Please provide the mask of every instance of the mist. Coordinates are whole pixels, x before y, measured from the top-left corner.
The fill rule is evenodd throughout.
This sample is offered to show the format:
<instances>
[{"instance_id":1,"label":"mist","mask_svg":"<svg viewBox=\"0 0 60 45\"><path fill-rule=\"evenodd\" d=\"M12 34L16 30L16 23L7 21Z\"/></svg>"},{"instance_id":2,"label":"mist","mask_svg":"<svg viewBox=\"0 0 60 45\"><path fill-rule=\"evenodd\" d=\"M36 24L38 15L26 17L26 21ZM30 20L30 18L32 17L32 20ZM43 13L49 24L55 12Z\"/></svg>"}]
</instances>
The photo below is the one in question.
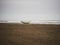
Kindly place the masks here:
<instances>
[{"instance_id":1,"label":"mist","mask_svg":"<svg viewBox=\"0 0 60 45\"><path fill-rule=\"evenodd\" d=\"M37 22L41 20L45 21L48 20L46 21L53 20L59 21L60 19L60 1L58 0L1 0L0 5L0 20L1 20L14 21L12 20L17 21L28 21Z\"/></svg>"}]
</instances>

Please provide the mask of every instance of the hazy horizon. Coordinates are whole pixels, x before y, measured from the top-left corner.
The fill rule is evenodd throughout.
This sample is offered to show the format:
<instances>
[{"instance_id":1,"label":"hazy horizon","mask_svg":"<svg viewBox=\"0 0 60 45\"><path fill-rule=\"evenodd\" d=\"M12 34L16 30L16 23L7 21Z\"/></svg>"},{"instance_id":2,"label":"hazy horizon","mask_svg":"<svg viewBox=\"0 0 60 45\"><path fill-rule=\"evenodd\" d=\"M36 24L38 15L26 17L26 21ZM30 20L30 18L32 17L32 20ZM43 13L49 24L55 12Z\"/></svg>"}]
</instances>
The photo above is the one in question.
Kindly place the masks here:
<instances>
[{"instance_id":1,"label":"hazy horizon","mask_svg":"<svg viewBox=\"0 0 60 45\"><path fill-rule=\"evenodd\" d=\"M1 0L0 5L1 3L0 8L1 11L0 12L1 16L0 14L0 20L10 20L23 21L33 21L34 22L42 20L60 20L60 1L58 0Z\"/></svg>"}]
</instances>

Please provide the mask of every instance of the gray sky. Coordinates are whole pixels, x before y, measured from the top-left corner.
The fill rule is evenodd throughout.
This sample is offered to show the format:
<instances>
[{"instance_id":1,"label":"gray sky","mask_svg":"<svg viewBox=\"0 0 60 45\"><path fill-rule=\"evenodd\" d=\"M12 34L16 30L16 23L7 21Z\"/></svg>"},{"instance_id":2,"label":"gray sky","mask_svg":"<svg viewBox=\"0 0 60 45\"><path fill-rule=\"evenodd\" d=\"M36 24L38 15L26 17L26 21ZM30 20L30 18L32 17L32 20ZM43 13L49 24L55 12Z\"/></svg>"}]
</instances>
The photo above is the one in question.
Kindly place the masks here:
<instances>
[{"instance_id":1,"label":"gray sky","mask_svg":"<svg viewBox=\"0 0 60 45\"><path fill-rule=\"evenodd\" d=\"M28 20L33 21L46 20L60 20L60 7L59 9L60 5L60 3L59 5L60 1L58 0L1 0L0 5L1 3L0 7L0 11L1 9L0 14L0 20L19 20L30 21Z\"/></svg>"}]
</instances>

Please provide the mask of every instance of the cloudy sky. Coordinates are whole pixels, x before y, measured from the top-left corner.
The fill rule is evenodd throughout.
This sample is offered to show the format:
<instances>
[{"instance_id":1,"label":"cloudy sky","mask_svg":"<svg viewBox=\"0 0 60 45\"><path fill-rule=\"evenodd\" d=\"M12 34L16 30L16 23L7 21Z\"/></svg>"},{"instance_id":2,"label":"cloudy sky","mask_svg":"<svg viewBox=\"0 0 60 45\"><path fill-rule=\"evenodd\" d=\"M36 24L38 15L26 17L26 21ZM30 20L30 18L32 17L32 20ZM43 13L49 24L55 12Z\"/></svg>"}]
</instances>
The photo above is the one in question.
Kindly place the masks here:
<instances>
[{"instance_id":1,"label":"cloudy sky","mask_svg":"<svg viewBox=\"0 0 60 45\"><path fill-rule=\"evenodd\" d=\"M58 0L1 0L0 3L0 20L18 20L22 21L20 20L29 21L33 21L46 20L60 20L60 7L59 9L60 5L60 1Z\"/></svg>"}]
</instances>

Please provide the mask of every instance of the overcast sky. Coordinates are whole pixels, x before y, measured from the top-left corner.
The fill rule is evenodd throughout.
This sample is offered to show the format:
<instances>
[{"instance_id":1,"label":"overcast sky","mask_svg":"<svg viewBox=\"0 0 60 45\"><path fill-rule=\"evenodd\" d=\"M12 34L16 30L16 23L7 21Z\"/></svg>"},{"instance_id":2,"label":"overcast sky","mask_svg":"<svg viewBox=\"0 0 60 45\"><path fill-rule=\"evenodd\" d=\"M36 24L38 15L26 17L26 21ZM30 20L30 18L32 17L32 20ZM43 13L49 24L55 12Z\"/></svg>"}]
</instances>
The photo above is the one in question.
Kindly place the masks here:
<instances>
[{"instance_id":1,"label":"overcast sky","mask_svg":"<svg viewBox=\"0 0 60 45\"><path fill-rule=\"evenodd\" d=\"M60 1L58 0L1 0L0 3L0 20L20 20L29 21L33 21L46 20L60 20L60 7L59 9L60 5L60 3L59 5Z\"/></svg>"}]
</instances>

